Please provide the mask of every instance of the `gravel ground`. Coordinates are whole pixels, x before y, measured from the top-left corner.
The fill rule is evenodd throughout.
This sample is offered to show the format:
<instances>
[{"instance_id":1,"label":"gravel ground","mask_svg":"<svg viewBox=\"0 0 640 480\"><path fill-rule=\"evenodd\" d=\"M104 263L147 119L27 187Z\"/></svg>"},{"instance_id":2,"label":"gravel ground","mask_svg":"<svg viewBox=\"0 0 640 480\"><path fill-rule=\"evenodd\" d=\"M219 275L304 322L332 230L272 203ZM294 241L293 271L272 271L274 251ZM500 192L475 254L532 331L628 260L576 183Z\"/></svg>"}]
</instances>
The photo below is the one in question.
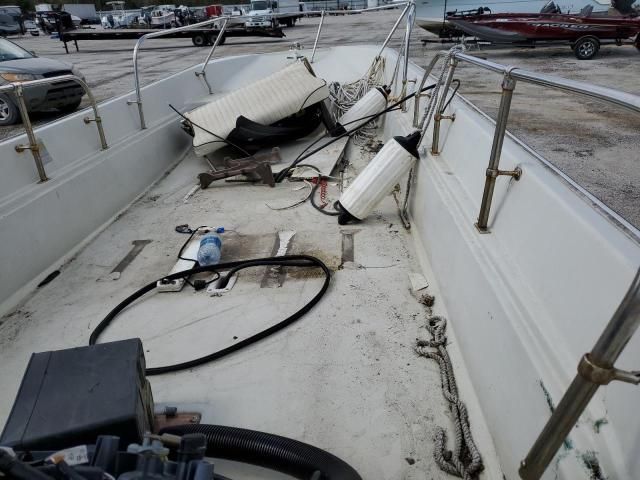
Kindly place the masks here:
<instances>
[{"instance_id":1,"label":"gravel ground","mask_svg":"<svg viewBox=\"0 0 640 480\"><path fill-rule=\"evenodd\" d=\"M640 118L619 108L521 83L516 88L509 123L510 130L637 227L640 227ZM631 46L604 46L594 60L578 61L567 45L534 49L483 48L473 53L496 62L614 88L640 95L640 54ZM132 52L136 40L79 41L80 52L65 53L61 42L44 37L28 36L12 40L40 55L76 64L85 75L98 101L133 89ZM159 79L204 60L206 49L193 47L189 39L154 39L146 42L140 61L141 76L144 83ZM320 46L382 42L397 16L397 11L325 18ZM259 38L231 38L216 51L216 56L221 56L286 50L294 40L307 47L313 46L318 19L305 19L296 26L285 30L287 37L283 39ZM472 66L461 65L456 76L462 80L460 92L495 119L500 93L500 76ZM412 54L414 61L422 65L442 46L429 43L425 48L419 40L436 38L418 28L413 37ZM39 125L60 117L57 112L33 113L34 124ZM20 126L0 127L0 140L23 132ZM391 44L397 47L400 42L400 35Z\"/></svg>"}]
</instances>

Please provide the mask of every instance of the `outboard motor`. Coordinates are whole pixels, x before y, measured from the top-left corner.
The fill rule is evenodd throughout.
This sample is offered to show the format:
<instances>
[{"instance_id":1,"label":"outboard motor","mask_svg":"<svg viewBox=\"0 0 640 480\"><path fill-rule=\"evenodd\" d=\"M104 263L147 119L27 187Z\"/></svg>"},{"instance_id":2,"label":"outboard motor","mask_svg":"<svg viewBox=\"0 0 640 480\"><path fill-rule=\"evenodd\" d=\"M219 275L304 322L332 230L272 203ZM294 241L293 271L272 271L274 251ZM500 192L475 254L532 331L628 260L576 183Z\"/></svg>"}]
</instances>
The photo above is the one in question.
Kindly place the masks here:
<instances>
[{"instance_id":1,"label":"outboard motor","mask_svg":"<svg viewBox=\"0 0 640 480\"><path fill-rule=\"evenodd\" d=\"M341 212L338 218L339 224L343 225L353 221L360 221L366 218L376 206L394 187L402 176L406 174L419 156L417 149L421 136L418 130L405 137L397 136L389 140L342 195L336 207Z\"/></svg>"}]
</instances>

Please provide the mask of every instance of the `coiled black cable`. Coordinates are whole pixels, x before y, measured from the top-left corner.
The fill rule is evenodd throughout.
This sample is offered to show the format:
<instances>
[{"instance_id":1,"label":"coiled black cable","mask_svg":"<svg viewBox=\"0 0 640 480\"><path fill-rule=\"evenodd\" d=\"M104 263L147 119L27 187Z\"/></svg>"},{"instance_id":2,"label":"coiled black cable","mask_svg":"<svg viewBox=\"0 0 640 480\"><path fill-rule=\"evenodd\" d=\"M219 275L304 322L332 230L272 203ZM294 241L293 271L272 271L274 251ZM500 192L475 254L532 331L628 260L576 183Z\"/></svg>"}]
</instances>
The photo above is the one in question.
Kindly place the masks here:
<instances>
[{"instance_id":1,"label":"coiled black cable","mask_svg":"<svg viewBox=\"0 0 640 480\"><path fill-rule=\"evenodd\" d=\"M318 258L307 255L287 255L223 263L207 266L200 266L166 276L143 287L119 303L96 327L91 334L88 345L94 345L102 333L121 312L135 301L156 288L157 282L165 280L169 281L187 277L202 272L227 272L222 278L220 286L224 288L232 276L239 271L248 268L260 266L281 266L315 268L320 268L326 276L321 288L311 300L296 312L283 320L247 338L227 347L207 355L188 361L166 366L149 368L146 369L146 375L151 376L174 372L196 367L216 360L242 349L279 331L298 320L313 308L327 291L330 281L331 273L328 267Z\"/></svg>"},{"instance_id":2,"label":"coiled black cable","mask_svg":"<svg viewBox=\"0 0 640 480\"><path fill-rule=\"evenodd\" d=\"M268 433L226 426L198 424L189 424L165 428L160 433L179 435L198 433L204 434L207 441L206 455L215 458L226 459L259 466L290 475L298 479L308 480L314 478L319 478L325 480L363 480L354 468L339 458L328 452L311 445L292 439Z\"/></svg>"},{"instance_id":3,"label":"coiled black cable","mask_svg":"<svg viewBox=\"0 0 640 480\"><path fill-rule=\"evenodd\" d=\"M293 168L301 162L306 159L335 142L346 136L350 135L369 123L375 120L379 117L394 110L403 103L412 98L417 94L421 94L426 91L434 88L435 84L422 88L419 93L417 91L407 95L386 108L380 112L357 119L348 123L353 123L368 118L366 122L342 133L330 139L320 146L307 153L309 146L288 166L276 174L274 176L276 184L282 182L289 172ZM316 144L321 139L317 139L312 145Z\"/></svg>"}]
</instances>

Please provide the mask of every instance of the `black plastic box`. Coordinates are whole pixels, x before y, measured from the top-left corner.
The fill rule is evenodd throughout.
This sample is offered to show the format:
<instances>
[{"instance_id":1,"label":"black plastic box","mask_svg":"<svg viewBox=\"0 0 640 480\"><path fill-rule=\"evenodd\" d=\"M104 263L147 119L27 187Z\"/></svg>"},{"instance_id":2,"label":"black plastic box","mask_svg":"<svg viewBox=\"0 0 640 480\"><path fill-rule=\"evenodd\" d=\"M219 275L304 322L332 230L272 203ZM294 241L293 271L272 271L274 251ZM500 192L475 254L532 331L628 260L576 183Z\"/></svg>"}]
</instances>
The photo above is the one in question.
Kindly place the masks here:
<instances>
[{"instance_id":1,"label":"black plastic box","mask_svg":"<svg viewBox=\"0 0 640 480\"><path fill-rule=\"evenodd\" d=\"M133 442L140 443L144 432L152 430L153 418L153 401L150 386L145 376L145 362L142 344L138 338L92 346L33 354L29 363L10 414L0 438L0 445L12 447L17 450L56 450L82 444L93 444L99 434L114 435L121 437L121 448Z\"/></svg>"}]
</instances>

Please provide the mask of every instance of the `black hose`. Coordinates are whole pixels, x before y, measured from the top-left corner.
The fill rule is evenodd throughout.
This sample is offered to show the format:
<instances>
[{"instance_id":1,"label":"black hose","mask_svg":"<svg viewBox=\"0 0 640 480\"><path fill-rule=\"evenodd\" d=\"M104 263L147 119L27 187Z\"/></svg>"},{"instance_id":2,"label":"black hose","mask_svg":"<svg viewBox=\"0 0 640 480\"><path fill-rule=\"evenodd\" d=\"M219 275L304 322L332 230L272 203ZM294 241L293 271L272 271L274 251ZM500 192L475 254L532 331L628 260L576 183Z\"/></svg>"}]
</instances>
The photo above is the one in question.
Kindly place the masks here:
<instances>
[{"instance_id":1,"label":"black hose","mask_svg":"<svg viewBox=\"0 0 640 480\"><path fill-rule=\"evenodd\" d=\"M197 433L204 434L207 440L206 455L210 457L230 460L259 466L293 476L294 478L308 480L312 478L319 478L325 480L362 480L360 476L355 469L339 458L326 451L302 442L273 434L226 426L188 424L165 428L160 433L166 433L178 435ZM320 478L316 472L320 472Z\"/></svg>"},{"instance_id":2,"label":"black hose","mask_svg":"<svg viewBox=\"0 0 640 480\"><path fill-rule=\"evenodd\" d=\"M321 150L344 137L352 134L361 128L385 114L388 113L406 101L412 98L417 94L420 94L435 87L435 84L422 88L419 92L417 91L407 95L381 111L375 114L366 116L349 123L369 118L367 121L360 125L349 130L346 130L340 134L332 138L328 141L320 146L305 154L301 154L289 165L275 175L274 176L276 184L282 182L292 168L304 160L310 157ZM312 143L312 145L317 143L319 139ZM302 151L303 153L307 151L309 147Z\"/></svg>"},{"instance_id":3,"label":"black hose","mask_svg":"<svg viewBox=\"0 0 640 480\"><path fill-rule=\"evenodd\" d=\"M100 336L118 314L135 301L156 288L157 282L165 280L169 281L188 277L197 273L227 271L221 281L221 287L225 287L232 275L242 269L259 266L283 266L313 268L321 268L325 275L324 283L316 295L305 305L289 317L247 338L225 348L199 358L177 364L146 369L146 375L151 376L184 370L214 361L239 350L267 337L288 326L301 318L322 298L328 288L331 274L327 266L318 258L306 255L287 255L281 256L222 263L214 265L197 267L169 275L157 281L152 282L135 292L120 303L99 323L90 336L89 345L94 345Z\"/></svg>"},{"instance_id":4,"label":"black hose","mask_svg":"<svg viewBox=\"0 0 640 480\"><path fill-rule=\"evenodd\" d=\"M31 466L15 458L4 450L0 449L0 472L7 475L9 479L18 480L51 480L51 477Z\"/></svg>"}]
</instances>

